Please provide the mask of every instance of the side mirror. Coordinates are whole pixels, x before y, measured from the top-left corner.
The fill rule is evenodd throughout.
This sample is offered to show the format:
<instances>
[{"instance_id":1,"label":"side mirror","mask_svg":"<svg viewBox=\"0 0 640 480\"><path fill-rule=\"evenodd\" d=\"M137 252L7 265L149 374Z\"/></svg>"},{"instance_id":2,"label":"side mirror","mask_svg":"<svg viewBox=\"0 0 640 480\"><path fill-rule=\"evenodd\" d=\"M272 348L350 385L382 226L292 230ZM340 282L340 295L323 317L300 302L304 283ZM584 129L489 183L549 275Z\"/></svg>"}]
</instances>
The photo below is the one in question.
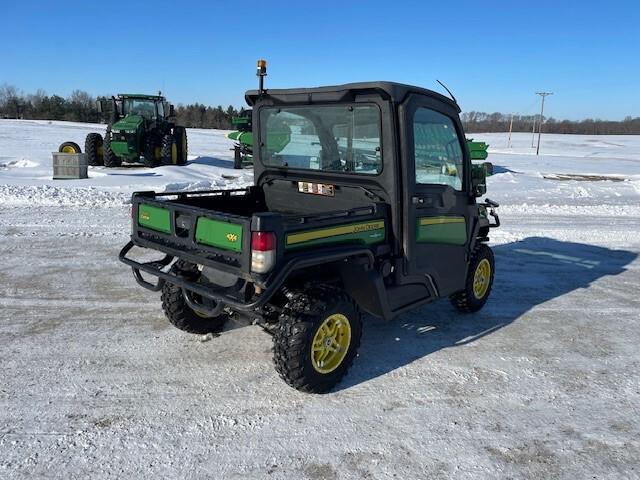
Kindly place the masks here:
<instances>
[{"instance_id":1,"label":"side mirror","mask_svg":"<svg viewBox=\"0 0 640 480\"><path fill-rule=\"evenodd\" d=\"M175 108L173 104L169 104L169 116L171 116L171 117L175 116Z\"/></svg>"},{"instance_id":2,"label":"side mirror","mask_svg":"<svg viewBox=\"0 0 640 480\"><path fill-rule=\"evenodd\" d=\"M473 196L476 197L480 197L486 194L487 190L485 185L483 184L473 185Z\"/></svg>"},{"instance_id":3,"label":"side mirror","mask_svg":"<svg viewBox=\"0 0 640 480\"><path fill-rule=\"evenodd\" d=\"M487 189L486 186L486 170L484 165L479 165L473 164L471 172L472 179L472 195L475 197L480 197L486 194Z\"/></svg>"},{"instance_id":4,"label":"side mirror","mask_svg":"<svg viewBox=\"0 0 640 480\"><path fill-rule=\"evenodd\" d=\"M96 108L99 114L100 113L104 113L106 110L106 102L103 100L97 100L96 103Z\"/></svg>"},{"instance_id":5,"label":"side mirror","mask_svg":"<svg viewBox=\"0 0 640 480\"><path fill-rule=\"evenodd\" d=\"M486 176L490 176L493 175L494 171L494 168L492 163L490 162L485 162L481 164L483 166L485 170Z\"/></svg>"}]
</instances>

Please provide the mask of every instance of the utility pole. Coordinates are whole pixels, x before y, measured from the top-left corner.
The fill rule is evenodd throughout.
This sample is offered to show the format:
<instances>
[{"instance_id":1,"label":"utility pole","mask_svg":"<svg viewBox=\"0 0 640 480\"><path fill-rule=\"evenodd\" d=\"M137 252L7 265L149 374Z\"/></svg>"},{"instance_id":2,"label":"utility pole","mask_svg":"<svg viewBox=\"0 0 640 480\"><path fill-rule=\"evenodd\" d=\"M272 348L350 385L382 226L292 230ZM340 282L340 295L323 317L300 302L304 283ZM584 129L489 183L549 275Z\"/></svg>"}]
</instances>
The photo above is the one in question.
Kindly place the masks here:
<instances>
[{"instance_id":1,"label":"utility pole","mask_svg":"<svg viewBox=\"0 0 640 480\"><path fill-rule=\"evenodd\" d=\"M532 137L531 148L534 148L535 133L536 121L536 115L534 114L533 118Z\"/></svg>"},{"instance_id":2,"label":"utility pole","mask_svg":"<svg viewBox=\"0 0 640 480\"><path fill-rule=\"evenodd\" d=\"M541 96L541 110L538 131L538 140L537 144L536 155L539 155L540 143L542 126L543 124L543 119L544 105L545 97L554 93L551 92L537 92L535 93Z\"/></svg>"},{"instance_id":3,"label":"utility pole","mask_svg":"<svg viewBox=\"0 0 640 480\"><path fill-rule=\"evenodd\" d=\"M511 146L511 136L512 132L513 118L514 114L512 112L510 120L509 135L508 140L508 144L507 148L510 148Z\"/></svg>"}]
</instances>

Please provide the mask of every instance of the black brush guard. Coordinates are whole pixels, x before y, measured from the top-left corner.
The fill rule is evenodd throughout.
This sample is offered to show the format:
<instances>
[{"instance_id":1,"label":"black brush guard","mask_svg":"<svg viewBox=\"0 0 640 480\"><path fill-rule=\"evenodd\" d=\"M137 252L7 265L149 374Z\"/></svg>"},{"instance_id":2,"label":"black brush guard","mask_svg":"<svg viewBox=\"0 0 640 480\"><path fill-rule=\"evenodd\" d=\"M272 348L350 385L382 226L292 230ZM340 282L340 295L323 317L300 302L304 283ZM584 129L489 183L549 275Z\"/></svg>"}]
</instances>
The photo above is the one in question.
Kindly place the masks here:
<instances>
[{"instance_id":1,"label":"black brush guard","mask_svg":"<svg viewBox=\"0 0 640 480\"><path fill-rule=\"evenodd\" d=\"M280 288L288 276L295 270L325 263L339 261L357 257L365 257L368 264L373 266L374 260L374 254L370 249L358 247L349 247L324 249L320 252L316 251L312 254L303 254L289 260L281 266L276 266L274 273L270 275L265 283L265 288L261 293L248 300L244 300L226 292L213 290L203 285L171 272L164 272L164 268L173 262L176 257L167 254L160 260L142 263L127 257L127 253L136 245L130 240L119 253L119 260L131 267L136 281L141 286L152 291L159 291L168 282L182 288L187 304L194 310L210 316L217 316L226 305L237 310L248 312L256 310L265 305ZM216 302L216 306L212 309L193 300L194 294ZM157 283L151 283L143 278L141 271L158 278Z\"/></svg>"}]
</instances>

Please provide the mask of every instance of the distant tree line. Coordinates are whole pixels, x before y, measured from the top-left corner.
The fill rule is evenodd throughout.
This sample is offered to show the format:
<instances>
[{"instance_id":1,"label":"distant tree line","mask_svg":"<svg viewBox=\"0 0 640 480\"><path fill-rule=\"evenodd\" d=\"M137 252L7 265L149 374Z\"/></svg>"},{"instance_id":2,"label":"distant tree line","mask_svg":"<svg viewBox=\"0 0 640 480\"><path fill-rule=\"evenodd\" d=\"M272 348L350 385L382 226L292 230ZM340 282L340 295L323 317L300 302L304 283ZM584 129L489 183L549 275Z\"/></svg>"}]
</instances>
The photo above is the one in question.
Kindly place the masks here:
<instances>
[{"instance_id":1,"label":"distant tree line","mask_svg":"<svg viewBox=\"0 0 640 480\"><path fill-rule=\"evenodd\" d=\"M543 132L548 133L575 134L601 135L628 134L640 134L640 117L627 116L623 121L613 121L597 119L587 119L578 121L566 120L557 120L552 117L544 117ZM504 132L508 131L512 115L500 113L488 113L471 111L462 113L461 118L466 132L471 133ZM513 115L513 132L531 132L535 117L536 127L536 132L538 131L539 115Z\"/></svg>"},{"instance_id":2,"label":"distant tree line","mask_svg":"<svg viewBox=\"0 0 640 480\"><path fill-rule=\"evenodd\" d=\"M48 96L44 90L39 89L33 94L25 94L17 90L14 86L2 85L0 89L0 118L44 119L49 120L65 120L83 122L97 122L101 121L101 115L97 112L95 104L96 98L81 90L75 90L66 98L56 95Z\"/></svg>"},{"instance_id":3,"label":"distant tree line","mask_svg":"<svg viewBox=\"0 0 640 480\"><path fill-rule=\"evenodd\" d=\"M57 120L100 123L106 118L96 110L95 103L97 99L105 99L108 97L95 97L82 90L75 90L66 98L55 94L50 96L43 90L39 89L33 94L25 94L12 85L0 85L0 118L11 118ZM543 131L547 133L596 134L640 134L640 117L627 117L621 121L614 121L595 119L587 119L579 121L565 120L557 120L552 117L544 118ZM178 123L187 127L201 128L232 129L231 119L241 113L232 106L228 106L225 110L222 106L212 107L196 103L176 106L176 114ZM505 132L509 130L511 115L500 113L471 112L462 113L462 120L466 131L470 133L493 132ZM536 117L536 131L539 115L513 115L513 132L526 132L531 130Z\"/></svg>"},{"instance_id":4,"label":"distant tree line","mask_svg":"<svg viewBox=\"0 0 640 480\"><path fill-rule=\"evenodd\" d=\"M232 106L228 106L226 110L221 106L212 107L196 103L194 104L184 105L178 104L175 109L177 120L179 124L188 127L199 128L232 129L231 119L241 113Z\"/></svg>"},{"instance_id":5,"label":"distant tree line","mask_svg":"<svg viewBox=\"0 0 640 480\"><path fill-rule=\"evenodd\" d=\"M69 121L99 123L107 120L107 116L99 113L96 108L96 100L104 100L108 97L102 96L95 97L82 90L74 90L67 98L56 95L49 96L44 90L39 89L33 94L25 94L12 85L1 85L0 90L0 118L34 119L49 120L64 120ZM232 106L228 106L225 110L222 106L212 107L196 103L187 105L177 105L175 109L178 123L187 127L202 128L232 129L231 119L241 113Z\"/></svg>"}]
</instances>

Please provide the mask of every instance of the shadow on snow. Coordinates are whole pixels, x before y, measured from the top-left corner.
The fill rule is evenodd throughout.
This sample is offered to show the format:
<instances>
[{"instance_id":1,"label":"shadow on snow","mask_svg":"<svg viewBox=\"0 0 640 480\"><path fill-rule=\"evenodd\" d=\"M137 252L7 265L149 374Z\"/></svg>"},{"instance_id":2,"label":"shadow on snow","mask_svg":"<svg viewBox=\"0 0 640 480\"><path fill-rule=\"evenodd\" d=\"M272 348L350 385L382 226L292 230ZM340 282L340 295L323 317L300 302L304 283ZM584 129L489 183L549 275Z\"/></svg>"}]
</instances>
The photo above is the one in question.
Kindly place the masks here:
<instances>
[{"instance_id":1,"label":"shadow on snow","mask_svg":"<svg viewBox=\"0 0 640 480\"><path fill-rule=\"evenodd\" d=\"M233 159L227 160L218 158L216 157L200 156L190 161L189 160L188 164L199 164L217 167L229 169L233 169Z\"/></svg>"},{"instance_id":2,"label":"shadow on snow","mask_svg":"<svg viewBox=\"0 0 640 480\"><path fill-rule=\"evenodd\" d=\"M543 237L531 237L520 241L493 247L496 260L496 275L490 299L482 310L474 314L464 314L457 312L446 299L429 304L401 316L388 323L366 317L359 359L335 390L342 390L385 374L441 349L464 345L490 334L512 323L529 310L548 301L581 288L585 288L602 277L620 274L638 255L632 252L570 242L565 242Z\"/></svg>"}]
</instances>

